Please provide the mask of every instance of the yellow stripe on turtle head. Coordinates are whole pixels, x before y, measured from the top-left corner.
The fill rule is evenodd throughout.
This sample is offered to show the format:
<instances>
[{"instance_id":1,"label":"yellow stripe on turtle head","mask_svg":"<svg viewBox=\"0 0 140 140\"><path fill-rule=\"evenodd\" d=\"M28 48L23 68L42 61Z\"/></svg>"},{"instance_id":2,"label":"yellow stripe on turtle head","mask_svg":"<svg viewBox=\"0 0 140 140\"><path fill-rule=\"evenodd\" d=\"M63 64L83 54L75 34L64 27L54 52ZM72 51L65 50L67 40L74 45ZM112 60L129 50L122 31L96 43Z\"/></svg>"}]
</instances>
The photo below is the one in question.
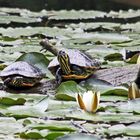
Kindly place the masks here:
<instances>
[{"instance_id":1,"label":"yellow stripe on turtle head","mask_svg":"<svg viewBox=\"0 0 140 140\"><path fill-rule=\"evenodd\" d=\"M68 54L63 51L59 51L58 56L59 57L57 57L61 68L63 73L67 75L70 73L71 73L70 64L70 62Z\"/></svg>"}]
</instances>

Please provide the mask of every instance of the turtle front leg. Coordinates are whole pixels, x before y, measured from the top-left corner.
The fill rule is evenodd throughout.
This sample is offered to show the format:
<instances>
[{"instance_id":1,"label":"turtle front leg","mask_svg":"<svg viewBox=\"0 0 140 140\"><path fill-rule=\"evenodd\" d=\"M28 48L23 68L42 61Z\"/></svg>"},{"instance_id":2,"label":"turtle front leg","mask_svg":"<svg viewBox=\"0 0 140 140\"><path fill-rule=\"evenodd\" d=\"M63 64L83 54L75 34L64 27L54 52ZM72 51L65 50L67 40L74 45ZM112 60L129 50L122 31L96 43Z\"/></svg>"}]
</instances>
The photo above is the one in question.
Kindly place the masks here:
<instances>
[{"instance_id":1,"label":"turtle front leg","mask_svg":"<svg viewBox=\"0 0 140 140\"><path fill-rule=\"evenodd\" d=\"M58 68L56 72L56 80L57 84L60 84L62 81L62 72L61 68Z\"/></svg>"}]
</instances>

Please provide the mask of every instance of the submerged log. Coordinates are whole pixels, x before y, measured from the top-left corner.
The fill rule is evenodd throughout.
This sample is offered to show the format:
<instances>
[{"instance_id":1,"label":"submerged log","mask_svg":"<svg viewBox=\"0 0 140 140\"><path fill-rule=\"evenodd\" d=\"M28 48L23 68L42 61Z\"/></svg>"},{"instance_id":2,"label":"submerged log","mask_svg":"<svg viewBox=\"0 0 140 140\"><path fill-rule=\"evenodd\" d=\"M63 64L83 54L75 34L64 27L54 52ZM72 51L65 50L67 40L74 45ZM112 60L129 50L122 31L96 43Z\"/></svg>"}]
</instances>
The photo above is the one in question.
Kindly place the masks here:
<instances>
[{"instance_id":1,"label":"submerged log","mask_svg":"<svg viewBox=\"0 0 140 140\"><path fill-rule=\"evenodd\" d=\"M126 83L129 84L136 79L138 71L139 71L140 67L140 65L138 64L133 64L131 65L122 67L118 67L105 69L99 70L95 72L95 74L96 78L107 81L108 82L115 86L121 85Z\"/></svg>"}]
</instances>

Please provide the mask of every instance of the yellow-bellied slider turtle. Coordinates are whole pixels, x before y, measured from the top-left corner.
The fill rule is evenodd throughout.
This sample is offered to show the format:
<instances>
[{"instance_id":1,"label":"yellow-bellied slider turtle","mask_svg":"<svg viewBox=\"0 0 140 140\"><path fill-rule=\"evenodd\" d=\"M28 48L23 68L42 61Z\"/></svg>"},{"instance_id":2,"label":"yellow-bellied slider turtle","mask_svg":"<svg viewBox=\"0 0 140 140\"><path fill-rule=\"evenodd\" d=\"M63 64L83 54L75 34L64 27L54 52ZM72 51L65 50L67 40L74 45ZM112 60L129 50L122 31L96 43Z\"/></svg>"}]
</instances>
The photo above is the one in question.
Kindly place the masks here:
<instances>
[{"instance_id":1,"label":"yellow-bellied slider turtle","mask_svg":"<svg viewBox=\"0 0 140 140\"><path fill-rule=\"evenodd\" d=\"M5 69L0 72L0 76L4 82L4 84L11 87L11 86L14 87L31 87L33 86L41 80L41 79L46 75L42 73L40 69L35 66L23 61L17 61L19 62L15 62L5 68Z\"/></svg>"},{"instance_id":2,"label":"yellow-bellied slider turtle","mask_svg":"<svg viewBox=\"0 0 140 140\"><path fill-rule=\"evenodd\" d=\"M59 84L62 80L63 79L83 79L87 78L94 73L95 70L100 68L100 62L94 59L89 58L87 55L82 52L78 50L72 49L63 49L65 48L60 49L60 50L55 47L49 43L47 39L44 40L39 43L43 46L44 49L48 50L58 57L55 58L49 63L48 68L52 73L52 74L56 76L56 79Z\"/></svg>"}]
</instances>

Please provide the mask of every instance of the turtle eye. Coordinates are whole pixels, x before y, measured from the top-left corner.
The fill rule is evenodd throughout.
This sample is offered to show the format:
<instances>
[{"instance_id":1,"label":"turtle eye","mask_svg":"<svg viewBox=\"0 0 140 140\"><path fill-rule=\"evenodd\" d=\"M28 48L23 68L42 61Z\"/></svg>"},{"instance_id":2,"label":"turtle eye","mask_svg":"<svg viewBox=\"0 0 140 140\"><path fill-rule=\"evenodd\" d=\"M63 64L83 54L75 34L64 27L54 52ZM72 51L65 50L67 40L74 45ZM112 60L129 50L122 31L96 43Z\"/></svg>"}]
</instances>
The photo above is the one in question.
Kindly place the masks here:
<instances>
[{"instance_id":1,"label":"turtle eye","mask_svg":"<svg viewBox=\"0 0 140 140\"><path fill-rule=\"evenodd\" d=\"M67 54L63 51L59 51L58 55L63 56L65 56Z\"/></svg>"}]
</instances>

